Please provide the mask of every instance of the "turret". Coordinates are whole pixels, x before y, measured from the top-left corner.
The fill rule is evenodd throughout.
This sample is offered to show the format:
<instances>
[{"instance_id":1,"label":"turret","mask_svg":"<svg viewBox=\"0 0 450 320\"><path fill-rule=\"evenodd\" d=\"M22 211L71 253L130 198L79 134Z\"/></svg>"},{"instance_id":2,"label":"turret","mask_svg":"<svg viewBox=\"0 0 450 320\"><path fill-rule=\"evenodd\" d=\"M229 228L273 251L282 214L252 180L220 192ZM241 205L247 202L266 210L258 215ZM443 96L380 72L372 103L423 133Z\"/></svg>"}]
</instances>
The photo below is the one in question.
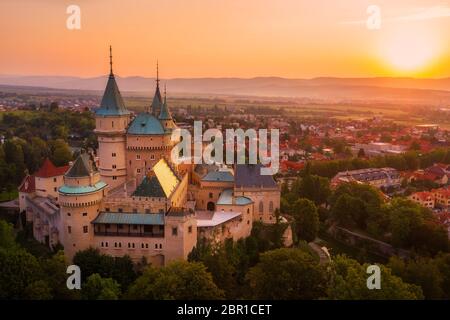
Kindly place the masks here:
<instances>
[{"instance_id":1,"label":"turret","mask_svg":"<svg viewBox=\"0 0 450 320\"><path fill-rule=\"evenodd\" d=\"M64 177L64 185L58 189L59 197L61 224L60 233L60 240L64 247L64 251L67 258L71 260L77 251L84 250L88 248L92 245L94 236L93 228L91 224L98 214L107 184L100 180L100 175L91 156L83 152L75 161Z\"/></svg>"}]
</instances>

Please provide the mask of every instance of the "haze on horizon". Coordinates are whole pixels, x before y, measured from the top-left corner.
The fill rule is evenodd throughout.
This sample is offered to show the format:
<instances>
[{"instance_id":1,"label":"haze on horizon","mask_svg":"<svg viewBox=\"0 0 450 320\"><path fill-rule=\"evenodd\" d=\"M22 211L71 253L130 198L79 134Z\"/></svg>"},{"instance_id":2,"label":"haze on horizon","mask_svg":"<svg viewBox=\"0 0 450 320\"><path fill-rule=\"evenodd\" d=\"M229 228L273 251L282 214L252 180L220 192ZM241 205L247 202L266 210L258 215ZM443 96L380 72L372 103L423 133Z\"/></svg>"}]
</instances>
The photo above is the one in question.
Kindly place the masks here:
<instances>
[{"instance_id":1,"label":"haze on horizon","mask_svg":"<svg viewBox=\"0 0 450 320\"><path fill-rule=\"evenodd\" d=\"M162 78L243 77L276 76L288 78L341 77L373 77L377 76L442 78L450 75L450 1L420 0L377 1L357 0L316 1L296 0L189 0L127 0L58 0L1 0L0 5L0 73L27 75L69 75L83 77L94 77L108 73L108 46L112 44L114 52L114 72L121 76L155 76L155 62L159 60ZM81 30L66 29L67 7L73 3L81 7ZM368 5L377 4L381 10L381 30L369 30L366 25Z\"/></svg>"}]
</instances>

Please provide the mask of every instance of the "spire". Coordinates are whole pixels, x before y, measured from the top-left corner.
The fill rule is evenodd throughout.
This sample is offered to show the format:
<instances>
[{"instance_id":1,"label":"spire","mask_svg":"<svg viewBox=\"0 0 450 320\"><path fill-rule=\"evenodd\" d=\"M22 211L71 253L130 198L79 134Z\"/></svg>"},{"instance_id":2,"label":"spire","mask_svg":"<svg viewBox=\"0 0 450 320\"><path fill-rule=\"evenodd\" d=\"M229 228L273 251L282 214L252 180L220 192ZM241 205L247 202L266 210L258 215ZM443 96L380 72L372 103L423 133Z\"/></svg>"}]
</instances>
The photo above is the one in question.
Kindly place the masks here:
<instances>
[{"instance_id":1,"label":"spire","mask_svg":"<svg viewBox=\"0 0 450 320\"><path fill-rule=\"evenodd\" d=\"M110 56L109 54L110 62L110 73L103 97L101 101L100 108L95 111L97 115L107 116L124 115L129 114L129 112L126 108L123 100L117 85L113 72L112 65L112 48L110 45Z\"/></svg>"},{"instance_id":2,"label":"spire","mask_svg":"<svg viewBox=\"0 0 450 320\"><path fill-rule=\"evenodd\" d=\"M167 102L166 85L164 85L164 101L161 107L161 109L158 119L163 120L171 120L172 118L168 109Z\"/></svg>"},{"instance_id":3,"label":"spire","mask_svg":"<svg viewBox=\"0 0 450 320\"><path fill-rule=\"evenodd\" d=\"M110 44L110 75L113 75L113 69L112 65L113 67L112 56L112 47Z\"/></svg>"},{"instance_id":4,"label":"spire","mask_svg":"<svg viewBox=\"0 0 450 320\"><path fill-rule=\"evenodd\" d=\"M151 104L151 113L156 117L157 117L161 109L162 105L162 98L160 93L159 84L160 81L159 76L159 64L157 60L156 69L157 74L156 79L156 88L152 103Z\"/></svg>"}]
</instances>

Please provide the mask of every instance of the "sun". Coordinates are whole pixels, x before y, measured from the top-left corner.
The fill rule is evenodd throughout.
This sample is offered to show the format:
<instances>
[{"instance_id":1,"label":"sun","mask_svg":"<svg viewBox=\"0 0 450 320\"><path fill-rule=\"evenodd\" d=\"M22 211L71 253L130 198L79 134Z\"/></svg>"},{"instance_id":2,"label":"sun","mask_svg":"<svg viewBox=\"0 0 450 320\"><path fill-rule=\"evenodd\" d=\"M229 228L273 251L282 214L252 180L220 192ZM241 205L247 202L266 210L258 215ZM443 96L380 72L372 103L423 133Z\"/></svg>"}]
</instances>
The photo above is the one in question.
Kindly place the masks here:
<instances>
[{"instance_id":1,"label":"sun","mask_svg":"<svg viewBox=\"0 0 450 320\"><path fill-rule=\"evenodd\" d=\"M434 38L432 34L423 30L404 29L389 33L387 37L385 37L381 44L382 46L381 50L383 59L390 67L394 71L402 73L412 73L422 71L432 64L436 58L438 54L437 46Z\"/></svg>"}]
</instances>

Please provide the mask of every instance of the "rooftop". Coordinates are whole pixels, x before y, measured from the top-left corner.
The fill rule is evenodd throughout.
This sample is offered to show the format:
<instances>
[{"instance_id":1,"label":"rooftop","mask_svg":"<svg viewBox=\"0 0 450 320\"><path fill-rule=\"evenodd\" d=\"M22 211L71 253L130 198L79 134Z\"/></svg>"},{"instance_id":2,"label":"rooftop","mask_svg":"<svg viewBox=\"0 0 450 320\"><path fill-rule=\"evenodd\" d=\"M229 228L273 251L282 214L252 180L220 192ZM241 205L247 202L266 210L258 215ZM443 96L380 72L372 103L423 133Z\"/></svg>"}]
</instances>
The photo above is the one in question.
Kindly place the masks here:
<instances>
[{"instance_id":1,"label":"rooftop","mask_svg":"<svg viewBox=\"0 0 450 320\"><path fill-rule=\"evenodd\" d=\"M134 119L131 123L129 127L127 132L130 134L141 135L163 135L165 132L163 127L160 122L156 117L149 113L139 113Z\"/></svg>"},{"instance_id":2,"label":"rooftop","mask_svg":"<svg viewBox=\"0 0 450 320\"><path fill-rule=\"evenodd\" d=\"M53 177L58 176L64 175L66 171L67 171L69 167L68 165L64 166L57 167L47 158L46 158L43 163L41 167L39 169L35 174L36 177L45 178Z\"/></svg>"},{"instance_id":3,"label":"rooftop","mask_svg":"<svg viewBox=\"0 0 450 320\"><path fill-rule=\"evenodd\" d=\"M91 222L94 224L120 224L143 225L164 225L164 214L159 214L161 213L156 214L152 213L150 214L128 213L103 212L102 212Z\"/></svg>"},{"instance_id":4,"label":"rooftop","mask_svg":"<svg viewBox=\"0 0 450 320\"><path fill-rule=\"evenodd\" d=\"M275 181L271 175L261 175L261 168L264 167L260 164L249 165L243 164L244 165L237 164L235 171L235 186L239 188L240 187L254 187L273 188L278 186Z\"/></svg>"}]
</instances>

